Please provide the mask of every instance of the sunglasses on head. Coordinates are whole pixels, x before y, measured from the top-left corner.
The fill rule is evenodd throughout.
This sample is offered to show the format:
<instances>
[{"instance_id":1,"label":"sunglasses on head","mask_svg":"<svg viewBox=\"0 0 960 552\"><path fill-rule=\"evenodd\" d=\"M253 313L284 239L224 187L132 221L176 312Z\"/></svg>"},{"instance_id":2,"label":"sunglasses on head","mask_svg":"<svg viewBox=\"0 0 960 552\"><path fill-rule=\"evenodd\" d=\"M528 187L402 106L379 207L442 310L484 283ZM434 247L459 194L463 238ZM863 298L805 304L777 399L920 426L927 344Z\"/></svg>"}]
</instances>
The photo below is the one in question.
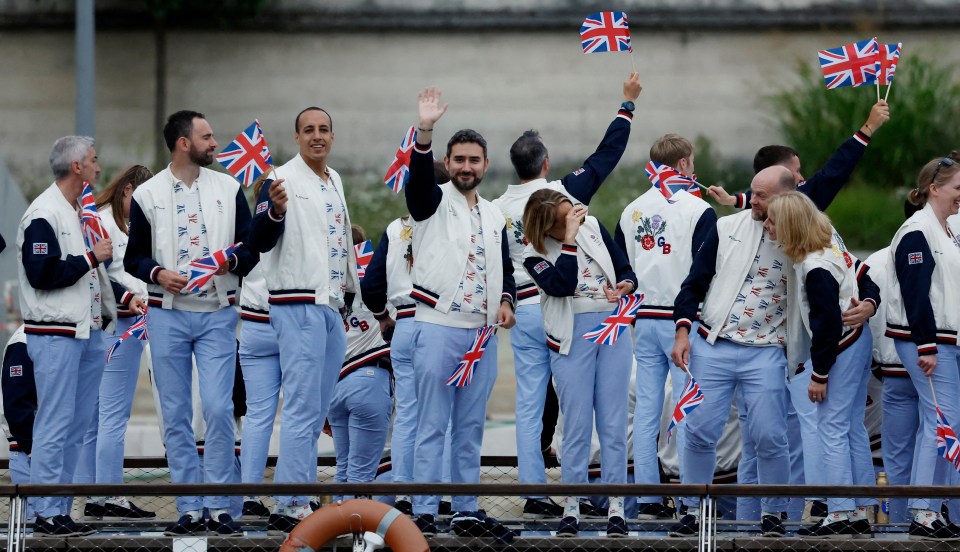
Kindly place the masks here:
<instances>
[{"instance_id":1,"label":"sunglasses on head","mask_svg":"<svg viewBox=\"0 0 960 552\"><path fill-rule=\"evenodd\" d=\"M930 184L934 184L937 176L941 168L945 166L948 167L953 166L956 162L950 157L943 157L938 163L933 174L933 177Z\"/></svg>"}]
</instances>

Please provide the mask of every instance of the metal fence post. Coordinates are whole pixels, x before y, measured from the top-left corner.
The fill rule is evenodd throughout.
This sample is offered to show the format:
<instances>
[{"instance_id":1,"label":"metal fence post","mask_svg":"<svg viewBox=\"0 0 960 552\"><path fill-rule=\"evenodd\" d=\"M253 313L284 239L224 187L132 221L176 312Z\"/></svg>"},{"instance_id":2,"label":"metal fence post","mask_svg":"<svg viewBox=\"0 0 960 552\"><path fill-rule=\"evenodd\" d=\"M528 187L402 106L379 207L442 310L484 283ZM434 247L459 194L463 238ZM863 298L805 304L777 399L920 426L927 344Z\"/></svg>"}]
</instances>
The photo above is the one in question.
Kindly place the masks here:
<instances>
[{"instance_id":1,"label":"metal fence post","mask_svg":"<svg viewBox=\"0 0 960 552\"><path fill-rule=\"evenodd\" d=\"M713 552L717 551L716 544L717 530L716 499L709 495L701 497L700 506L700 515L698 552Z\"/></svg>"},{"instance_id":2,"label":"metal fence post","mask_svg":"<svg viewBox=\"0 0 960 552\"><path fill-rule=\"evenodd\" d=\"M26 498L19 495L11 496L9 501L8 520L7 550L10 552L21 552L25 550L26 506Z\"/></svg>"}]
</instances>

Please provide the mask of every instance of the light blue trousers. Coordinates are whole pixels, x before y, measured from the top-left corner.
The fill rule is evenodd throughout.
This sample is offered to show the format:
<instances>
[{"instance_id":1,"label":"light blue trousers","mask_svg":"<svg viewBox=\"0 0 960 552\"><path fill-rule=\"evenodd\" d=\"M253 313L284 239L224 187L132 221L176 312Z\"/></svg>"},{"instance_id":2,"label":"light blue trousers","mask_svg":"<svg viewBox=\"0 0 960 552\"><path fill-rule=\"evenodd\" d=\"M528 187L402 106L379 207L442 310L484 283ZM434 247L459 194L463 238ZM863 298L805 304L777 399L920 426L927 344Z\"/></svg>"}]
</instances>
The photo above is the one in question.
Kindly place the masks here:
<instances>
[{"instance_id":1,"label":"light blue trousers","mask_svg":"<svg viewBox=\"0 0 960 552\"><path fill-rule=\"evenodd\" d=\"M870 369L872 339L867 327L853 344L839 354L829 373L825 400L817 404L817 428L821 446L822 462L816 469L824 484L833 486L870 485L875 484L874 472L870 455L869 437L864 424L864 414ZM829 513L851 511L858 505L863 506L875 504L875 500L829 497L827 503ZM812 363L808 360L805 367L812 372ZM863 461L865 456L868 460L865 466Z\"/></svg>"},{"instance_id":2,"label":"light blue trousers","mask_svg":"<svg viewBox=\"0 0 960 552\"><path fill-rule=\"evenodd\" d=\"M413 345L414 319L412 317L397 320L390 346L391 350L391 360L395 382L395 409L391 442L392 481L408 483L413 481L413 469L414 447L417 430L417 408L416 385L413 364Z\"/></svg>"},{"instance_id":3,"label":"light blue trousers","mask_svg":"<svg viewBox=\"0 0 960 552\"><path fill-rule=\"evenodd\" d=\"M70 337L47 335L29 335L27 339L28 352L34 364L38 404L35 419L29 481L34 484L70 483L74 475L83 438L94 422L98 394L106 353L100 330L91 330L89 339L77 339ZM69 501L61 497L39 497L34 503L35 514L45 518L57 515L69 515Z\"/></svg>"},{"instance_id":4,"label":"light blue trousers","mask_svg":"<svg viewBox=\"0 0 960 552\"><path fill-rule=\"evenodd\" d=\"M789 479L789 455L786 434L786 411L784 387L785 357L783 349L776 347L750 347L719 339L710 346L699 334L691 337L690 371L699 383L704 399L699 407L690 412L682 423L688 424L681 466L681 479L683 483L704 484L712 481L716 463L716 448L736 390L740 385L747 415L747 432L755 444L757 453L758 479L761 484L786 484ZM785 511L787 503L783 497L764 497L761 501L762 511L772 513ZM689 499L690 506L699 507L699 498L693 497Z\"/></svg>"},{"instance_id":5,"label":"light blue trousers","mask_svg":"<svg viewBox=\"0 0 960 552\"><path fill-rule=\"evenodd\" d=\"M660 424L665 396L665 383L668 372L671 376L673 391L670 401L675 406L688 379L686 373L674 365L670 357L674 341L675 325L671 319L637 319L633 330L635 343L634 350L637 365L636 388L636 399L633 426L634 481L639 484L660 484L658 452L658 437L661 429ZM682 445L686 428L683 423L674 429L678 453L683 454ZM661 501L661 497L640 497L640 503L655 503Z\"/></svg>"},{"instance_id":6,"label":"light blue trousers","mask_svg":"<svg viewBox=\"0 0 960 552\"><path fill-rule=\"evenodd\" d=\"M346 332L341 314L326 305L298 305L272 305L270 314L271 324L277 335L281 370L281 386L284 398L281 414L280 451L274 479L276 483L314 483L317 479L317 442L326 417L346 350ZM296 496L276 497L280 504L290 507L308 505L310 496Z\"/></svg>"},{"instance_id":7,"label":"light blue trousers","mask_svg":"<svg viewBox=\"0 0 960 552\"><path fill-rule=\"evenodd\" d=\"M447 429L451 427L450 462L451 483L478 483L480 474L480 457L487 403L497 377L497 335L491 336L484 353L474 371L471 383L464 387L447 386L446 382L475 340L476 329L453 328L425 322L416 321L414 325L414 366L417 389L418 413L413 475L415 482L426 483L440 481L442 471L444 442ZM414 496L413 509L415 514L437 514L440 496ZM454 496L452 502L453 511L476 511L478 502L476 496Z\"/></svg>"},{"instance_id":8,"label":"light blue trousers","mask_svg":"<svg viewBox=\"0 0 960 552\"><path fill-rule=\"evenodd\" d=\"M237 313L231 306L212 312L191 312L156 308L151 310L147 322L154 379L160 401L164 438L172 481L178 483L228 483L232 481L235 458L235 434L232 397L236 365L236 335ZM192 423L193 413L192 394L193 356L196 360L199 393L206 427L202 477ZM179 515L207 506L210 510L230 508L230 497L214 496L208 497L191 496L176 498Z\"/></svg>"},{"instance_id":9,"label":"light blue trousers","mask_svg":"<svg viewBox=\"0 0 960 552\"><path fill-rule=\"evenodd\" d=\"M885 376L883 379L881 448L884 468L889 485L909 485L920 419L918 394L910 377L897 377ZM889 518L891 523L908 523L913 519L907 508L907 498L889 498Z\"/></svg>"},{"instance_id":10,"label":"light blue trousers","mask_svg":"<svg viewBox=\"0 0 960 552\"><path fill-rule=\"evenodd\" d=\"M546 483L546 476L540 438L543 428L543 414L546 395L551 378L549 351L543 326L542 311L539 304L517 306L516 317L516 324L511 330L510 335L514 358L516 385L516 439L519 483ZM529 496L525 498L542 498L542 496Z\"/></svg>"},{"instance_id":11,"label":"light blue trousers","mask_svg":"<svg viewBox=\"0 0 960 552\"><path fill-rule=\"evenodd\" d=\"M609 312L574 314L573 339L568 355L550 351L551 367L563 420L563 430L561 456L561 479L563 483L587 483L592 434L595 422L601 450L601 478L604 483L615 484L626 483L627 471L626 423L629 388L632 365L630 336L626 332L612 345L596 344L581 337L597 326L609 315Z\"/></svg>"},{"instance_id":12,"label":"light blue trousers","mask_svg":"<svg viewBox=\"0 0 960 552\"><path fill-rule=\"evenodd\" d=\"M910 484L920 486L958 485L959 478L948 461L937 453L936 414L930 381L936 391L936 403L955 431L960 430L960 370L958 364L960 349L955 345L938 345L937 366L929 379L917 365L918 358L916 345L908 341L895 340L895 346L902 363L907 369L918 395L920 420L912 464ZM908 500L908 508L939 511L942 499L936 498L918 498Z\"/></svg>"},{"instance_id":13,"label":"light blue trousers","mask_svg":"<svg viewBox=\"0 0 960 552\"><path fill-rule=\"evenodd\" d=\"M246 394L246 405L247 409L243 425L241 456L241 482L246 483L262 483L268 455L270 442L278 407L281 381L281 372L277 334L269 323L243 320L241 324L239 354Z\"/></svg>"},{"instance_id":14,"label":"light blue trousers","mask_svg":"<svg viewBox=\"0 0 960 552\"><path fill-rule=\"evenodd\" d=\"M140 369L143 342L134 338L127 338L113 354L109 363L105 367L99 391L99 416L96 443L96 483L118 484L123 482L123 467L125 435L130 417L135 391ZM135 321L137 317L118 318L115 335L104 335L107 347L111 346Z\"/></svg>"},{"instance_id":15,"label":"light blue trousers","mask_svg":"<svg viewBox=\"0 0 960 552\"><path fill-rule=\"evenodd\" d=\"M370 482L375 479L386 441L393 404L391 375L385 368L365 366L353 371L337 382L334 397L331 403L328 418L331 426L336 454L336 473L334 478L335 482Z\"/></svg>"}]
</instances>

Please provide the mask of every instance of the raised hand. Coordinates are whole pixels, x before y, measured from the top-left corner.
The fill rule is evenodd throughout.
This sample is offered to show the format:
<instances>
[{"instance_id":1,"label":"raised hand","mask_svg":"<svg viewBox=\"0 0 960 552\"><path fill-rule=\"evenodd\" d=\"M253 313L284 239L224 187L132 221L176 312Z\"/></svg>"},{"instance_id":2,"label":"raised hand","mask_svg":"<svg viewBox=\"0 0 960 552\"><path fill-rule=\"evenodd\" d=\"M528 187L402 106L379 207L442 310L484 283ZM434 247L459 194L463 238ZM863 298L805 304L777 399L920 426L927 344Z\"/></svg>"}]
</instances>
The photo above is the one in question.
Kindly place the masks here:
<instances>
[{"instance_id":1,"label":"raised hand","mask_svg":"<svg viewBox=\"0 0 960 552\"><path fill-rule=\"evenodd\" d=\"M875 132L889 120L890 116L889 106L885 100L878 100L872 107L867 120L864 125L869 130L868 134L871 135Z\"/></svg>"},{"instance_id":2,"label":"raised hand","mask_svg":"<svg viewBox=\"0 0 960 552\"><path fill-rule=\"evenodd\" d=\"M639 96L642 90L642 85L639 80L639 72L631 72L630 76L623 82L623 101L635 101Z\"/></svg>"},{"instance_id":3,"label":"raised hand","mask_svg":"<svg viewBox=\"0 0 960 552\"><path fill-rule=\"evenodd\" d=\"M447 109L448 103L441 104L441 91L433 87L431 87L418 94L419 106L419 130L422 132L433 129L434 124L441 118Z\"/></svg>"},{"instance_id":4,"label":"raised hand","mask_svg":"<svg viewBox=\"0 0 960 552\"><path fill-rule=\"evenodd\" d=\"M717 186L710 186L707 191L712 198L722 205L732 206L736 203L736 198L728 193L724 188Z\"/></svg>"},{"instance_id":5,"label":"raised hand","mask_svg":"<svg viewBox=\"0 0 960 552\"><path fill-rule=\"evenodd\" d=\"M571 244L576 244L576 237L587 213L587 208L581 204L575 204L567 213L565 219L565 226L564 243Z\"/></svg>"}]
</instances>

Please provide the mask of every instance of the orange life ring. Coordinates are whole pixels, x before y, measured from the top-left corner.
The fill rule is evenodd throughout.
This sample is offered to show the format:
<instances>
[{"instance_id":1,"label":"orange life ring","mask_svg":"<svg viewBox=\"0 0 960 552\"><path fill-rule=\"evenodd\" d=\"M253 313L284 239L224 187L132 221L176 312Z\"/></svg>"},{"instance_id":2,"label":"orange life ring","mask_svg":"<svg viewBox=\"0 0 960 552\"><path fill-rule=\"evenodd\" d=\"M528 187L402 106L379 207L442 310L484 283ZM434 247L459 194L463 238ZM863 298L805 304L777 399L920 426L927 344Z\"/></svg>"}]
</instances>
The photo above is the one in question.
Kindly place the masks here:
<instances>
[{"instance_id":1,"label":"orange life ring","mask_svg":"<svg viewBox=\"0 0 960 552\"><path fill-rule=\"evenodd\" d=\"M302 552L304 546L316 552L328 542L340 535L349 534L355 531L371 532L380 535L394 552L429 552L429 545L421 532L410 518L391 507L380 502L366 499L353 499L344 502L327 505L314 512L295 527L280 548L280 552Z\"/></svg>"}]
</instances>

